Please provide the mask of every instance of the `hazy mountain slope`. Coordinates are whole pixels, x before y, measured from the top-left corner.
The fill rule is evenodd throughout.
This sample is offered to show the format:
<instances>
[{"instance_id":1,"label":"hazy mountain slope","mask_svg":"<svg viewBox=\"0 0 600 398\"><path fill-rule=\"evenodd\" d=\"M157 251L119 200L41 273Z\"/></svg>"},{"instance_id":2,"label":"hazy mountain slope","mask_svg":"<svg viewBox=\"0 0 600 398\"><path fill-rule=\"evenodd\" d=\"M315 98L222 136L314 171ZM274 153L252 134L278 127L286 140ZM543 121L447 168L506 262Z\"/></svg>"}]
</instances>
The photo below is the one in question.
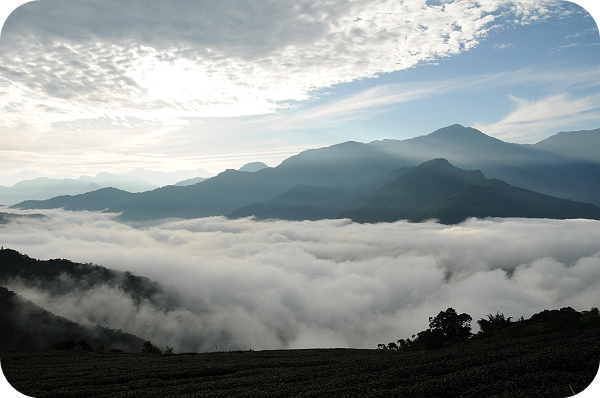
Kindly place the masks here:
<instances>
[{"instance_id":1,"label":"hazy mountain slope","mask_svg":"<svg viewBox=\"0 0 600 398\"><path fill-rule=\"evenodd\" d=\"M0 224L5 224L10 222L16 219L35 219L44 218L45 216L41 214L17 214L4 212L0 212Z\"/></svg>"},{"instance_id":2,"label":"hazy mountain slope","mask_svg":"<svg viewBox=\"0 0 600 398\"><path fill-rule=\"evenodd\" d=\"M264 169L254 173L250 173L228 170L199 184L187 186L167 186L146 192L134 194L111 188L106 188L80 195L56 197L45 201L25 201L12 206L21 209L35 209L64 208L68 210L90 210L99 211L122 212L122 218L126 220L145 220L174 217L191 218L225 214L245 205L266 200L292 187L293 183L282 178L272 177L268 174L273 169Z\"/></svg>"},{"instance_id":3,"label":"hazy mountain slope","mask_svg":"<svg viewBox=\"0 0 600 398\"><path fill-rule=\"evenodd\" d=\"M13 250L4 248L0 253L0 285L5 287L51 312L87 327L89 325L100 325L116 329L149 339L163 347L167 344L178 348L195 347L202 343L202 330L199 329L197 335L179 328L199 327L205 316L210 316L211 306L198 297L183 296L180 292L164 286L144 277L87 263L83 264L63 259L37 260ZM140 350L142 346L137 344L136 351Z\"/></svg>"},{"instance_id":4,"label":"hazy mountain slope","mask_svg":"<svg viewBox=\"0 0 600 398\"><path fill-rule=\"evenodd\" d=\"M101 345L108 349L120 349L126 351L137 352L141 350L144 340L136 336L117 330L108 329L101 326L86 327L62 317L57 316L25 299L4 287L0 287L0 345L0 351L47 350L54 344L67 340L84 341L96 349Z\"/></svg>"},{"instance_id":5,"label":"hazy mountain slope","mask_svg":"<svg viewBox=\"0 0 600 398\"><path fill-rule=\"evenodd\" d=\"M387 173L394 168L404 165L392 157L383 156L376 151L372 151L364 144L350 142L330 147L307 151L288 159L276 168L266 168L251 173L234 170L228 170L199 184L182 187L168 186L130 196L121 194L116 196L106 192L101 195L93 193L71 197L62 197L43 202L28 201L16 205L17 208L50 208L63 207L69 210L108 210L114 212L122 212L121 217L125 220L144 220L173 217L193 218L227 214L244 206L268 200L298 185L325 186L342 189L353 189ZM90 205L86 208L86 201L90 201Z\"/></svg>"},{"instance_id":6,"label":"hazy mountain slope","mask_svg":"<svg viewBox=\"0 0 600 398\"><path fill-rule=\"evenodd\" d=\"M76 211L81 210L100 211L109 210L134 199L136 195L141 195L127 192L113 188L103 188L98 190L87 193L76 195L59 196L48 200L30 200L19 203L12 207L22 209L40 209L63 208L67 210L72 210Z\"/></svg>"},{"instance_id":7,"label":"hazy mountain slope","mask_svg":"<svg viewBox=\"0 0 600 398\"><path fill-rule=\"evenodd\" d=\"M71 179L54 179L46 177L41 177L35 179L22 181L17 183L10 187L0 186L0 204L11 205L27 200L44 200L63 195L70 195L79 194L96 190L102 187L94 182Z\"/></svg>"},{"instance_id":8,"label":"hazy mountain slope","mask_svg":"<svg viewBox=\"0 0 600 398\"><path fill-rule=\"evenodd\" d=\"M487 180L479 170L467 171L453 166L446 159L434 159L412 168L404 168L377 180L381 185L373 183L366 185L373 190L364 195L365 187L350 192L335 189L309 186L298 186L268 201L247 206L228 214L232 218L252 216L261 219L313 220L327 218L349 218L357 222L369 223L380 222L391 222L399 220L422 221L428 219L438 219L443 223L458 223L470 217L518 217L541 218L581 218L600 219L600 208L590 204L557 198L516 187L496 179Z\"/></svg>"},{"instance_id":9,"label":"hazy mountain slope","mask_svg":"<svg viewBox=\"0 0 600 398\"><path fill-rule=\"evenodd\" d=\"M510 184L554 196L592 203L600 206L600 147L591 147L590 152L596 154L596 161L592 162L565 156L557 152L553 153L534 146L508 143L486 135L478 130L457 125L453 125L438 130L428 135L406 140L393 140L375 141L369 144L381 150L415 165L433 158L444 158L459 168L480 170L489 178L498 178Z\"/></svg>"},{"instance_id":10,"label":"hazy mountain slope","mask_svg":"<svg viewBox=\"0 0 600 398\"><path fill-rule=\"evenodd\" d=\"M134 275L128 272L115 271L98 265L77 263L64 259L39 260L31 258L14 250L6 249L0 250L0 285L8 286L15 283L24 287L40 289L52 296L71 294L78 290L84 291L103 286L117 289L137 303L144 301L150 302L158 308L168 310L177 307L179 303L178 296L173 292L166 290L157 283L147 278Z\"/></svg>"},{"instance_id":11,"label":"hazy mountain slope","mask_svg":"<svg viewBox=\"0 0 600 398\"><path fill-rule=\"evenodd\" d=\"M0 186L0 204L10 205L29 200L45 200L60 196L77 195L109 187L132 192L142 192L154 189L158 186L149 183L139 178L115 175L110 173L99 173L95 176L82 176L77 179L59 179L44 177L21 181L10 187L6 187Z\"/></svg>"},{"instance_id":12,"label":"hazy mountain slope","mask_svg":"<svg viewBox=\"0 0 600 398\"><path fill-rule=\"evenodd\" d=\"M588 162L600 162L600 128L594 130L590 130L567 132L561 132L537 143L531 146L535 148L564 156Z\"/></svg>"},{"instance_id":13,"label":"hazy mountain slope","mask_svg":"<svg viewBox=\"0 0 600 398\"><path fill-rule=\"evenodd\" d=\"M135 168L125 173L119 174L119 176L140 178L158 187L173 185L180 181L186 180L199 177L209 178L215 175L201 168L194 170L180 170L168 172L149 170L139 168Z\"/></svg>"},{"instance_id":14,"label":"hazy mountain slope","mask_svg":"<svg viewBox=\"0 0 600 398\"><path fill-rule=\"evenodd\" d=\"M192 178L180 181L172 185L179 186L185 186L194 185L198 183L202 182L206 180L206 178L202 177L196 177Z\"/></svg>"},{"instance_id":15,"label":"hazy mountain slope","mask_svg":"<svg viewBox=\"0 0 600 398\"><path fill-rule=\"evenodd\" d=\"M269 166L262 162L249 162L251 163L247 163L240 168L239 167L239 171L251 172L255 172L265 168L268 168Z\"/></svg>"},{"instance_id":16,"label":"hazy mountain slope","mask_svg":"<svg viewBox=\"0 0 600 398\"><path fill-rule=\"evenodd\" d=\"M401 174L395 179L352 203L352 209L341 213L342 217L347 217L359 222L370 222L393 221L401 219L410 219L417 213L439 202L463 187L486 180L480 171L467 171L454 167L446 159L435 159L426 162Z\"/></svg>"},{"instance_id":17,"label":"hazy mountain slope","mask_svg":"<svg viewBox=\"0 0 600 398\"><path fill-rule=\"evenodd\" d=\"M274 169L278 173L295 182L302 185L325 186L348 190L357 188L396 169L406 166L411 165L405 158L396 156L371 145L352 141L328 147L304 151L287 159Z\"/></svg>"},{"instance_id":18,"label":"hazy mountain slope","mask_svg":"<svg viewBox=\"0 0 600 398\"><path fill-rule=\"evenodd\" d=\"M177 186L168 186L144 193L139 194L135 199L110 208L111 211L122 212L121 218L125 220L143 220L174 217L187 218L203 217L226 214L234 210L249 204L267 200L292 187L294 183L273 173L273 169L265 169L252 173L242 172L235 170L228 170L199 184L181 187Z\"/></svg>"},{"instance_id":19,"label":"hazy mountain slope","mask_svg":"<svg viewBox=\"0 0 600 398\"><path fill-rule=\"evenodd\" d=\"M412 221L422 221L426 219L436 219L445 224L458 223L470 217L512 217L564 219L569 218L581 218L600 219L600 208L591 204L556 198L510 185L497 179L486 179L480 171L466 171L455 167L443 159L435 159L403 173L395 180L379 188L353 204L358 206L339 214L359 222L377 222L404 219Z\"/></svg>"},{"instance_id":20,"label":"hazy mountain slope","mask_svg":"<svg viewBox=\"0 0 600 398\"><path fill-rule=\"evenodd\" d=\"M118 175L105 172L96 174L95 176L81 176L77 180L95 183L101 187L110 187L115 188L129 192L142 192L151 190L157 188L158 186L150 183L141 178L133 176Z\"/></svg>"},{"instance_id":21,"label":"hazy mountain slope","mask_svg":"<svg viewBox=\"0 0 600 398\"><path fill-rule=\"evenodd\" d=\"M261 203L257 203L243 207L227 215L230 218L237 218L253 216L259 219L266 219L273 218L291 220L314 220L330 218L335 214L339 213L340 209L345 207L351 198L351 193L337 188L319 187L304 185L297 185L290 190L283 193L270 200Z\"/></svg>"},{"instance_id":22,"label":"hazy mountain slope","mask_svg":"<svg viewBox=\"0 0 600 398\"><path fill-rule=\"evenodd\" d=\"M408 166L415 166L433 158L445 158L458 167L481 170L487 177L500 179L510 184L554 196L600 205L600 163L585 162L529 146L507 143L486 135L475 129L453 125L424 136L402 141L394 140L375 141L369 144L348 142L328 147L305 151L287 159L275 168L267 168L251 173L233 170L228 170L199 184L182 187L169 186L138 194L119 201L111 197L97 198L93 195L74 198L56 198L49 202L19 204L15 207L36 208L63 207L70 209L107 210L122 213L121 217L126 220L144 220L173 217L192 218L228 214L251 204L268 201L298 185L333 188L352 191L368 185L384 177L393 170ZM92 200L90 206L86 205L86 200Z\"/></svg>"},{"instance_id":23,"label":"hazy mountain slope","mask_svg":"<svg viewBox=\"0 0 600 398\"><path fill-rule=\"evenodd\" d=\"M448 198L437 204L428 210L413 216L410 221L420 221L428 219L436 219L445 224L452 224L460 222L470 217L484 218L489 217L512 217L535 218L568 219L584 218L600 220L600 208L591 204L556 198L510 185L497 179L490 179L477 184L464 187L460 189Z\"/></svg>"}]
</instances>

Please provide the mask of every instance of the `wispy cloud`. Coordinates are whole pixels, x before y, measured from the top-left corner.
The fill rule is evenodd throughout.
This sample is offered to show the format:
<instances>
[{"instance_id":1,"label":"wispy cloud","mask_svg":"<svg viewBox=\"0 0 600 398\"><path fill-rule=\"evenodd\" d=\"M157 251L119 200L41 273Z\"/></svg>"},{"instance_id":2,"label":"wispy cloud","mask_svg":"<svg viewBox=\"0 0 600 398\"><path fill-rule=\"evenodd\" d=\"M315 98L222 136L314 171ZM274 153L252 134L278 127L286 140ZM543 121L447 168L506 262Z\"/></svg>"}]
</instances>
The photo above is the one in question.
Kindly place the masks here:
<instances>
[{"instance_id":1,"label":"wispy cloud","mask_svg":"<svg viewBox=\"0 0 600 398\"><path fill-rule=\"evenodd\" d=\"M531 100L510 96L510 100L515 104L516 108L508 115L498 122L490 124L482 124L478 123L474 126L488 134L506 141L524 143L533 143L545 138L547 131L552 129L559 131L562 127L578 122L591 120L600 121L600 95L592 95L579 98L572 98L566 94L558 94L545 97L538 100Z\"/></svg>"},{"instance_id":2,"label":"wispy cloud","mask_svg":"<svg viewBox=\"0 0 600 398\"><path fill-rule=\"evenodd\" d=\"M435 80L425 80L417 82L398 84L384 84L369 88L351 95L326 102L322 101L314 105L306 105L298 109L254 119L242 125L254 128L277 130L325 127L348 121L375 118L395 105L430 99L446 94L472 93L482 89L491 89L501 87L508 90L523 84L543 84L547 91L564 91L594 89L600 85L600 67L592 68L577 68L554 70L544 70L528 68L497 73L466 76L458 78ZM557 112L551 113L549 107L553 104L539 104L536 112L529 115L530 118L541 119L550 114L554 119L549 119L545 125L540 124L535 133L544 132L552 128L562 113L577 113L590 110L579 101ZM478 123L479 127L489 129L490 134L497 134L501 125ZM526 106L521 99L511 96L511 100L521 106ZM525 110L515 117L523 118L529 112ZM523 140L529 140L531 136L524 136ZM568 102L565 93L561 98ZM587 117L581 116L581 120L588 120ZM587 102L593 102L592 97Z\"/></svg>"}]
</instances>

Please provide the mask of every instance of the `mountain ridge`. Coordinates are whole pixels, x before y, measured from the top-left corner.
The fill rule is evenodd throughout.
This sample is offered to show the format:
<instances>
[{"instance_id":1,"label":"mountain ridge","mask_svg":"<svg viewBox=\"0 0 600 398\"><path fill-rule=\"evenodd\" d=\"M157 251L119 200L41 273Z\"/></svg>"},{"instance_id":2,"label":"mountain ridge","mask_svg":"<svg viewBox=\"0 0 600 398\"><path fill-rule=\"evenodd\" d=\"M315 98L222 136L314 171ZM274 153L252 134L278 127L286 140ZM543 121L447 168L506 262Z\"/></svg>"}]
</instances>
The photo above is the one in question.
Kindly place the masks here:
<instances>
[{"instance_id":1,"label":"mountain ridge","mask_svg":"<svg viewBox=\"0 0 600 398\"><path fill-rule=\"evenodd\" d=\"M600 219L600 208L591 204L556 198L517 187L496 179L486 179L481 171L456 168L445 159L433 159L418 166L392 171L387 178L379 179L379 186L375 182L367 189L348 191L312 186L299 185L267 201L246 206L226 215L231 218L253 217L259 219L307 220L347 218L359 223L391 222L402 220L417 222L433 219L445 224L459 223L470 217L480 217L579 218Z\"/></svg>"},{"instance_id":2,"label":"mountain ridge","mask_svg":"<svg viewBox=\"0 0 600 398\"><path fill-rule=\"evenodd\" d=\"M164 218L194 218L230 214L245 207L271 200L298 185L330 188L351 191L366 187L379 179L385 179L390 172L407 167L414 167L426 161L437 158L447 159L451 164L462 169L479 170L489 178L497 178L509 184L558 198L600 205L600 161L594 163L575 157L569 157L530 146L508 143L489 136L474 128L452 125L435 131L431 134L406 140L394 140L374 141L368 144L350 141L326 147L304 151L285 160L277 167L261 169L251 173L235 170L227 170L198 184L182 187L167 186L125 198L116 204L107 199L102 206L94 200L87 210L103 210L119 213L124 221L140 221ZM53 199L49 202L24 202L17 204L16 208L36 208L40 206L68 207L74 200L83 204L91 194L84 194L76 199L71 198Z\"/></svg>"}]
</instances>

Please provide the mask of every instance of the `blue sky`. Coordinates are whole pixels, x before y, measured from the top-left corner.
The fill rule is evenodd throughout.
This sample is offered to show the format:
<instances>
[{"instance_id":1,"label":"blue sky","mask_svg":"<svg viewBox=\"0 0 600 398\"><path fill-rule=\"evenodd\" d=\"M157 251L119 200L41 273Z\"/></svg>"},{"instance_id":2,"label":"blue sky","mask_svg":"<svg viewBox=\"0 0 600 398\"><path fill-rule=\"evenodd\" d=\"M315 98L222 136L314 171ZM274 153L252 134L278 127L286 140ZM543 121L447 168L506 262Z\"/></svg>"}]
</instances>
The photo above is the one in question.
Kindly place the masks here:
<instances>
[{"instance_id":1,"label":"blue sky","mask_svg":"<svg viewBox=\"0 0 600 398\"><path fill-rule=\"evenodd\" d=\"M302 150L353 140L364 142L387 138L406 139L455 123L476 127L489 135L515 143L534 143L558 132L600 128L600 39L595 21L583 8L570 2L551 0L402 0L266 1L183 1L179 2L96 0L43 0L24 4L7 18L0 37L0 179L25 170L60 175L94 174L101 171L124 172L136 167L165 171L202 168L214 172L261 160L272 166Z\"/></svg>"}]
</instances>

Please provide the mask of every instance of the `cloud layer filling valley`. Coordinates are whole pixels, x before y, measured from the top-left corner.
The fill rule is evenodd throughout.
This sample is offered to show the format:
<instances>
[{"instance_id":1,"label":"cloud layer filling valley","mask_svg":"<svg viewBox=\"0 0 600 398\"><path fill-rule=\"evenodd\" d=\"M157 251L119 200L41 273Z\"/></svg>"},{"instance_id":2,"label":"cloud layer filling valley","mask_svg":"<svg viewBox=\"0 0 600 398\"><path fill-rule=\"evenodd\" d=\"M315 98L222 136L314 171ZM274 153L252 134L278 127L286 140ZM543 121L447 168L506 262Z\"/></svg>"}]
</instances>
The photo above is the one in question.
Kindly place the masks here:
<instances>
[{"instance_id":1,"label":"cloud layer filling valley","mask_svg":"<svg viewBox=\"0 0 600 398\"><path fill-rule=\"evenodd\" d=\"M79 262L90 262L148 277L181 293L184 305L176 310L164 311L147 302L138 306L120 291L106 286L52 297L42 290L27 288L14 281L9 288L55 313L86 325L101 322L105 326L136 334L163 346L174 346L176 351L204 351L218 349L255 349L333 347L375 348L379 343L405 338L427 327L428 318L451 306L473 316L473 329L477 330L475 320L499 311L516 319L542 310L571 306L581 311L597 305L600 284L600 222L585 220L545 220L515 219L469 220L457 226L446 226L431 222L418 224L405 223L358 224L343 220L309 222L230 220L221 217L165 222L161 224L132 227L116 222L109 214L48 211L46 219L20 219L0 227L0 243L39 259L64 258Z\"/></svg>"}]
</instances>

